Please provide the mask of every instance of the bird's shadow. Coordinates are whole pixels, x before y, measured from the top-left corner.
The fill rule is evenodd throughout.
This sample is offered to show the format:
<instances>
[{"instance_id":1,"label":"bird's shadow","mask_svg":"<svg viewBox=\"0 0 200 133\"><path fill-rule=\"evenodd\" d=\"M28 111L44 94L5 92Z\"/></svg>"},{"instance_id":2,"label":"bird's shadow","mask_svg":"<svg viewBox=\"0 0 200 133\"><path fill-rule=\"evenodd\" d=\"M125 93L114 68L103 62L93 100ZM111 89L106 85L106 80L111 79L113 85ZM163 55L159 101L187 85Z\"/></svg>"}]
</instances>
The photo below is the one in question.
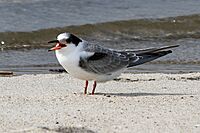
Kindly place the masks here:
<instances>
[{"instance_id":1,"label":"bird's shadow","mask_svg":"<svg viewBox=\"0 0 200 133\"><path fill-rule=\"evenodd\" d=\"M192 94L178 93L148 93L143 92L139 93L95 93L95 95L99 95L108 96L106 97L111 96L116 96L131 97L146 96L174 96L189 95L194 95Z\"/></svg>"}]
</instances>

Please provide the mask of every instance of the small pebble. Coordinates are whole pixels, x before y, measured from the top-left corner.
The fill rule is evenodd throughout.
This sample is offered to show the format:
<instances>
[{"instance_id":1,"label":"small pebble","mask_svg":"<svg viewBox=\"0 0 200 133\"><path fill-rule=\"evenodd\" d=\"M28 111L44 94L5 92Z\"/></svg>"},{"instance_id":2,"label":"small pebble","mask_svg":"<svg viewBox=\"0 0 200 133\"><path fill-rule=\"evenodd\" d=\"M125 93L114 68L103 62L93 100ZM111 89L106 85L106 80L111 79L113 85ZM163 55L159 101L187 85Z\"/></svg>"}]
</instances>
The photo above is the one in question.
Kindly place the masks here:
<instances>
[{"instance_id":1,"label":"small pebble","mask_svg":"<svg viewBox=\"0 0 200 133\"><path fill-rule=\"evenodd\" d=\"M114 102L110 100L109 103Z\"/></svg>"},{"instance_id":2,"label":"small pebble","mask_svg":"<svg viewBox=\"0 0 200 133\"><path fill-rule=\"evenodd\" d=\"M106 95L106 97L112 97L110 95Z\"/></svg>"}]
</instances>

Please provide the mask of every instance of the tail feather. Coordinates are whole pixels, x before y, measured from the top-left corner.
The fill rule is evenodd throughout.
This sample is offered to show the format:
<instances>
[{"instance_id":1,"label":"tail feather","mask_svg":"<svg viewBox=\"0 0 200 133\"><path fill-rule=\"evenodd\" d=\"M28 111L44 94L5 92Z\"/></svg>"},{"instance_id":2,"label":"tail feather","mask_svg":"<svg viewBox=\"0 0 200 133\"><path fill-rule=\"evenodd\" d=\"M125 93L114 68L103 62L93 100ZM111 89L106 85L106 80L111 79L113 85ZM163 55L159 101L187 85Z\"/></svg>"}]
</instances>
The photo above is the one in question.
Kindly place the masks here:
<instances>
[{"instance_id":1,"label":"tail feather","mask_svg":"<svg viewBox=\"0 0 200 133\"><path fill-rule=\"evenodd\" d=\"M132 53L139 57L140 58L136 61L133 60L132 62L130 59L130 62L128 66L128 67L132 67L138 65L148 62L149 62L158 58L166 55L170 53L172 53L172 51L170 50L166 50L167 49L171 48L178 47L178 45L174 45L170 46L167 46L159 48L153 48L141 50L130 51L126 50L126 52L130 54ZM165 50L167 51L161 51L164 50Z\"/></svg>"},{"instance_id":2,"label":"tail feather","mask_svg":"<svg viewBox=\"0 0 200 133\"><path fill-rule=\"evenodd\" d=\"M167 49L178 47L180 45L172 45L170 46L166 46L158 48L152 48L144 49L130 50L125 50L125 52L130 53L140 54L149 53L155 52Z\"/></svg>"}]
</instances>

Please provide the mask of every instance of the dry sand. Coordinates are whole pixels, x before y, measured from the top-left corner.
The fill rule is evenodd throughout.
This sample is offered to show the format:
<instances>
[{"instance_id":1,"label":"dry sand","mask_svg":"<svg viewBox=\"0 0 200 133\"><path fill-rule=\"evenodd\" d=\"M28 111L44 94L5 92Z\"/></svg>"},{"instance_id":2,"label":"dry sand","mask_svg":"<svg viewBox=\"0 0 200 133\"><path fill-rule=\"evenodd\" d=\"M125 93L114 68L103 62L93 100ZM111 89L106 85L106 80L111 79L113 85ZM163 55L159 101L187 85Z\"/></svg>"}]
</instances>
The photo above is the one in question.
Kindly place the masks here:
<instances>
[{"instance_id":1,"label":"dry sand","mask_svg":"<svg viewBox=\"0 0 200 133\"><path fill-rule=\"evenodd\" d=\"M158 74L124 74L117 80L111 81L106 83L98 84L96 92L96 95L83 95L83 90L84 82L73 78L66 74L52 74L28 75L9 77L0 77L0 132L25 133L69 133L73 132L88 133L92 133L96 132L101 133L125 133L142 132L146 133L153 132L194 133L200 132L200 73L178 74ZM89 90L91 93L92 82L90 82Z\"/></svg>"}]
</instances>

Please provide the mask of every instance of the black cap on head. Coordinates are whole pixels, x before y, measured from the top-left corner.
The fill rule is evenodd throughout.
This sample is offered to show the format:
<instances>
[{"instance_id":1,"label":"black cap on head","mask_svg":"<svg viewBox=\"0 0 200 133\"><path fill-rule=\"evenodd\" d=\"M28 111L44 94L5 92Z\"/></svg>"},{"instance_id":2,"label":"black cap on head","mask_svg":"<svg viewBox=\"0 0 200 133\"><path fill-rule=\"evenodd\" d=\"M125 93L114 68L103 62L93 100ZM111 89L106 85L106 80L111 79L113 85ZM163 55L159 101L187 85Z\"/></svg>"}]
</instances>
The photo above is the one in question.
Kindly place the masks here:
<instances>
[{"instance_id":1,"label":"black cap on head","mask_svg":"<svg viewBox=\"0 0 200 133\"><path fill-rule=\"evenodd\" d=\"M82 42L82 40L76 36L72 34L69 34L69 38L66 40L68 43L72 43L71 42L77 46L78 46L79 42Z\"/></svg>"}]
</instances>

